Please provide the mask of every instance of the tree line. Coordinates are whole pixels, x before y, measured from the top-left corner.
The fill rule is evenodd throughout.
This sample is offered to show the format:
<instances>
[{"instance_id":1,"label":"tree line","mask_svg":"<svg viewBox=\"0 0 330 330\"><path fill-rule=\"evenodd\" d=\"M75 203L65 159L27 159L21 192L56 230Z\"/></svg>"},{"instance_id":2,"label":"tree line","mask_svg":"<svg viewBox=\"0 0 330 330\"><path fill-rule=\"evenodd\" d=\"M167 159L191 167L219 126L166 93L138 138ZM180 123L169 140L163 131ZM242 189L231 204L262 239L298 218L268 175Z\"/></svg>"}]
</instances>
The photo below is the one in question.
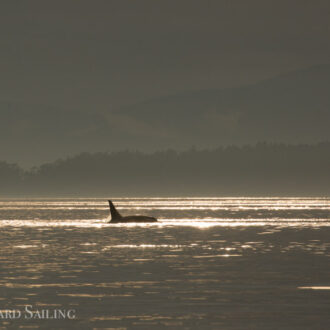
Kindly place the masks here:
<instances>
[{"instance_id":1,"label":"tree line","mask_svg":"<svg viewBox=\"0 0 330 330\"><path fill-rule=\"evenodd\" d=\"M184 151L167 150L150 153L135 151L126 151L107 153L82 153L65 159L61 159L35 167L29 170L24 170L16 164L10 164L4 161L0 161L0 197L23 196L165 196L238 195L242 196L253 195L307 195L330 196L330 141L312 145L293 145L266 143L259 143L255 145L237 146L228 146L210 150L198 150L194 148Z\"/></svg>"}]
</instances>

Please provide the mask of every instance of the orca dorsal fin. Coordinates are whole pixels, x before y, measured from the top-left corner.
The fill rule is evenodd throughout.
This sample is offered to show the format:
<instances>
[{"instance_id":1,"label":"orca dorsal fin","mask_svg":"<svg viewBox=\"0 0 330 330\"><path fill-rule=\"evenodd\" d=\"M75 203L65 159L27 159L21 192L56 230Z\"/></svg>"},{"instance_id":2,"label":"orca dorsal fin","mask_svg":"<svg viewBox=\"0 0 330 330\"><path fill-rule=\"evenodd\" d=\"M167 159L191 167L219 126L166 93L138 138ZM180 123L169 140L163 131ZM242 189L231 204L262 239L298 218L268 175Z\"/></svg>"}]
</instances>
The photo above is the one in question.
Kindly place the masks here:
<instances>
[{"instance_id":1,"label":"orca dorsal fin","mask_svg":"<svg viewBox=\"0 0 330 330\"><path fill-rule=\"evenodd\" d=\"M111 200L108 200L110 208L111 217L111 221L114 220L121 219L122 217L118 211L116 209Z\"/></svg>"}]
</instances>

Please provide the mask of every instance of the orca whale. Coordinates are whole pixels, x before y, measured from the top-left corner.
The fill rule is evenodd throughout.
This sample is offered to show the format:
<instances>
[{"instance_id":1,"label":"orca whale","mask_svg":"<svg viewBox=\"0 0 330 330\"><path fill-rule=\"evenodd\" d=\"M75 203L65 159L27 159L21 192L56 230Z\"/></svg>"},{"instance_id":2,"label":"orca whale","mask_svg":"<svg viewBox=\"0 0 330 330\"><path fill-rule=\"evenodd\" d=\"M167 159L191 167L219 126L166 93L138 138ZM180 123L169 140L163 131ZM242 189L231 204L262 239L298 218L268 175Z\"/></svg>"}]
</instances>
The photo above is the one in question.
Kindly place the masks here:
<instances>
[{"instance_id":1,"label":"orca whale","mask_svg":"<svg viewBox=\"0 0 330 330\"><path fill-rule=\"evenodd\" d=\"M119 212L116 209L111 200L108 200L110 209L111 219L108 223L144 223L157 222L157 219L153 217L145 216L131 215L133 216L121 216Z\"/></svg>"}]
</instances>

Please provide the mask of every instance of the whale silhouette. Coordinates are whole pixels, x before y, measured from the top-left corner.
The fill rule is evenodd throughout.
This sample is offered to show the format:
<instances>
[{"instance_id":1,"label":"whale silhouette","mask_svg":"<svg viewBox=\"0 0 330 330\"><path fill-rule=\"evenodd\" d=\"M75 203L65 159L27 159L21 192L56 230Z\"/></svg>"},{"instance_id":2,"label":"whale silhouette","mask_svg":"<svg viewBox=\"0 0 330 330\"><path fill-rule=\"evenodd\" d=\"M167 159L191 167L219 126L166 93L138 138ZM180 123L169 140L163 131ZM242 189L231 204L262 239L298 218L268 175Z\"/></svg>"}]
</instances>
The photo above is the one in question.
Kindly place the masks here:
<instances>
[{"instance_id":1,"label":"whale silhouette","mask_svg":"<svg viewBox=\"0 0 330 330\"><path fill-rule=\"evenodd\" d=\"M153 217L145 216L131 215L133 216L121 216L119 212L116 209L111 200L108 200L110 209L111 217L111 221L110 219L109 223L144 223L157 222L157 219Z\"/></svg>"}]
</instances>

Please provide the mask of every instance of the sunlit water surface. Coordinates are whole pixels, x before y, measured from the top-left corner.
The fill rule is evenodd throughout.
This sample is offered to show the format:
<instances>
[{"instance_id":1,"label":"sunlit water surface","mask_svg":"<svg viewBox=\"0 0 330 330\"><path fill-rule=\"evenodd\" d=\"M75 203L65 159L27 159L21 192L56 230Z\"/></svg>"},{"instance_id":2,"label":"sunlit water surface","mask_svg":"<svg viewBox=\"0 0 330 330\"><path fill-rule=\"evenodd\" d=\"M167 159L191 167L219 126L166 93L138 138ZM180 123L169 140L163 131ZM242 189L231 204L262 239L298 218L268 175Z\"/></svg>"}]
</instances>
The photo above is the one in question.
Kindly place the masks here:
<instances>
[{"instance_id":1,"label":"sunlit water surface","mask_svg":"<svg viewBox=\"0 0 330 330\"><path fill-rule=\"evenodd\" d=\"M112 200L123 215L142 214L158 217L159 222L154 224L108 224L109 216L107 201L103 199L54 199L0 200L0 311L23 309L27 305L32 305L34 309L76 309L76 319L46 320L0 319L1 327L22 327L63 329L67 328L88 329L106 328L129 329L160 329L164 328L211 329L330 329L330 240L330 198L134 198Z\"/></svg>"}]
</instances>

